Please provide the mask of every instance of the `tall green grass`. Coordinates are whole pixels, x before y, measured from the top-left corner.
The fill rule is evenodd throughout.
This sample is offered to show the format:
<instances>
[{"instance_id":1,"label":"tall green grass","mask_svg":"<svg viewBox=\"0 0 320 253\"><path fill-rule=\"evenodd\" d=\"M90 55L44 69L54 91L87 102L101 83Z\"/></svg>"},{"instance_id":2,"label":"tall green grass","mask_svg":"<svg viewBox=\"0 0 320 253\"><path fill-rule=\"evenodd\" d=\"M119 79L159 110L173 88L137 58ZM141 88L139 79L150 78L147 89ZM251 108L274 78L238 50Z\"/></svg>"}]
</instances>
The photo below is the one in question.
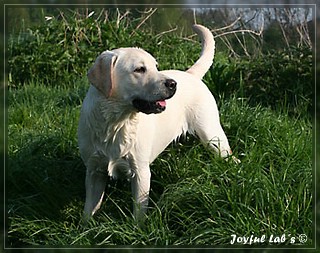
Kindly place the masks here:
<instances>
[{"instance_id":1,"label":"tall green grass","mask_svg":"<svg viewBox=\"0 0 320 253\"><path fill-rule=\"evenodd\" d=\"M312 217L312 188L312 96L312 59L310 50L299 48L271 53L259 58L232 59L220 51L218 39L214 67L209 70L204 80L216 98L220 109L221 121L235 155L242 160L241 164L229 163L215 157L200 144L196 138L189 136L169 146L151 166L152 176L150 205L144 225L139 228L131 215L132 203L129 182L108 180L107 193L101 209L85 227L81 219L85 196L85 168L79 156L76 134L80 109L88 87L86 71L100 52L120 46L140 46L153 54L159 63L160 69L186 69L199 57L200 44L185 40L176 34L153 34L152 29L136 29L143 18L125 18L118 24L115 16L105 23L98 11L91 19L72 12L64 18L59 17L37 27L11 36L8 42L10 70L8 100L8 160L5 176L7 215L7 240L5 246L14 248L36 246L64 247L69 246L109 246L120 245L156 247L161 246L230 246L231 235L246 236L273 236L307 234L308 240L301 246L308 247L314 243ZM286 241L276 247L290 246L290 239ZM268 242L254 246L270 246ZM99 37L99 28L103 31Z\"/></svg>"},{"instance_id":2,"label":"tall green grass","mask_svg":"<svg viewBox=\"0 0 320 253\"><path fill-rule=\"evenodd\" d=\"M85 168L79 156L76 137L77 122L81 103L87 88L86 81L79 81L72 87L62 87L50 88L37 84L29 84L20 89L9 91L9 160L6 179L8 222L8 246L17 247L36 245L64 246L69 245L146 245L151 246L180 245L230 245L231 234L247 236L258 235L306 234L309 239L305 245L312 245L312 166L311 162L312 146L311 119L302 112L300 117L292 117L284 112L280 113L269 108L259 106L251 107L245 100L235 97L219 100L221 120L234 152L242 160L241 164L228 163L218 158L214 158L194 137L188 137L177 144L171 144L166 150L152 165L151 203L144 226L138 227L132 217L131 211L132 203L129 183L125 181L108 181L107 196L102 208L88 226L82 226L81 217L85 197L84 186Z\"/></svg>"}]
</instances>

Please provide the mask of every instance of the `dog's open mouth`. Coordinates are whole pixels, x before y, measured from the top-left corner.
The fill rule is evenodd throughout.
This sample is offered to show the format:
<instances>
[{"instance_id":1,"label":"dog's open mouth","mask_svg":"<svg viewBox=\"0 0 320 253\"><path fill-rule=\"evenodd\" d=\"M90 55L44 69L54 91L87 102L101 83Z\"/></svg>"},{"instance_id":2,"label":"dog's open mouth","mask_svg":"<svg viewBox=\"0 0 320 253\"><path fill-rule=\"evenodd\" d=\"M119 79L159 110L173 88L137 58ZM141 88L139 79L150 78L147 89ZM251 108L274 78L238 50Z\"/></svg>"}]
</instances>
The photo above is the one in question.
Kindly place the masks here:
<instances>
[{"instance_id":1,"label":"dog's open mouth","mask_svg":"<svg viewBox=\"0 0 320 253\"><path fill-rule=\"evenodd\" d=\"M137 110L146 114L156 113L160 113L164 111L166 108L166 102L165 100L149 101L141 99L136 99L132 101L133 105Z\"/></svg>"},{"instance_id":2,"label":"dog's open mouth","mask_svg":"<svg viewBox=\"0 0 320 253\"><path fill-rule=\"evenodd\" d=\"M167 106L166 100L172 98L174 95L176 91L176 87L177 83L172 79L166 79L165 83L164 83L166 88L167 88L166 92L164 96L158 96L158 100L149 100L141 99L141 97L139 97L135 98L132 102L133 106L140 112L142 112L146 114L156 113L160 113L164 111L166 108L166 104Z\"/></svg>"}]
</instances>

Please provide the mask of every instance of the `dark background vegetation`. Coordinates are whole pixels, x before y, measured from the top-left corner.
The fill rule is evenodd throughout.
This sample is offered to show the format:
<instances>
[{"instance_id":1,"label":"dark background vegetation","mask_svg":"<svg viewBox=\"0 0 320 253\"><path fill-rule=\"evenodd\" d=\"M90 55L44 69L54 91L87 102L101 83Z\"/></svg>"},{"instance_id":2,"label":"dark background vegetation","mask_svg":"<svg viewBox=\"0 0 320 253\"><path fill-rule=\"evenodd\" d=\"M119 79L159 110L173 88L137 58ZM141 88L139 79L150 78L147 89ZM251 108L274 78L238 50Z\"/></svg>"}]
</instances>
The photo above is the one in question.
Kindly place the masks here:
<instances>
[{"instance_id":1,"label":"dark background vegetation","mask_svg":"<svg viewBox=\"0 0 320 253\"><path fill-rule=\"evenodd\" d=\"M132 46L141 47L150 52L159 60L166 55L174 55L161 63L160 69L175 68L185 70L185 60L188 67L192 65L193 59L185 57L185 52L172 49L177 43L182 44L181 48L186 48L191 55L196 55L200 48L200 44L190 43L186 38L190 38L193 15L192 9L160 9L154 14L152 9L77 9L41 9L9 8L7 14L10 18L8 24L9 37L8 44L8 59L9 85L15 88L31 81L41 82L45 85L64 85L84 76L89 66L100 52L107 49ZM218 53L228 56L224 61L218 61L209 74L213 84L218 81L226 85L213 87L218 94L231 94L235 90L241 90L244 96L250 95L250 99L254 102L265 103L272 105L280 101L290 101L295 105L300 95L310 98L313 90L312 74L309 70L312 65L311 41L314 40L314 22L306 18L298 24L287 17L294 14L283 11L278 13L280 21L274 17L263 30L260 36L253 36L250 32L226 34L217 32ZM203 9L197 13L197 22L208 26L212 29L224 27L234 21L237 16L230 11L223 9ZM243 15L241 19L227 31L248 30L258 30L249 26L245 18L254 18L255 13L260 11L252 9L249 14L239 12L238 16ZM297 81L306 85L291 85ZM179 54L184 58L179 61ZM276 13L268 15L275 17ZM176 34L182 35L177 38ZM88 17L92 11L92 16Z\"/></svg>"}]
</instances>

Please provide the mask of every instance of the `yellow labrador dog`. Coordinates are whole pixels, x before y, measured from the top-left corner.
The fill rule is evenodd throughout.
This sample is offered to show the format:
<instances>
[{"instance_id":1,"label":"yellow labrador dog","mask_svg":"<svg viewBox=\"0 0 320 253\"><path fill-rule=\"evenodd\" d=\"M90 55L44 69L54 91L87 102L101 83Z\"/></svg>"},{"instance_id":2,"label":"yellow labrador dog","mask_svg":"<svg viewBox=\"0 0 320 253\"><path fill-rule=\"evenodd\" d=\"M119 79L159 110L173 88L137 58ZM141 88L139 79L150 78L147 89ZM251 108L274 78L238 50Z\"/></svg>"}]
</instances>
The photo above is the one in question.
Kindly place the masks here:
<instances>
[{"instance_id":1,"label":"yellow labrador dog","mask_svg":"<svg viewBox=\"0 0 320 253\"><path fill-rule=\"evenodd\" d=\"M226 136L220 124L218 109L214 98L207 87L201 80L212 64L215 47L213 35L208 29L200 25L194 25L193 29L202 38L202 50L201 55L197 62L185 72L176 70L158 71L156 60L147 52L138 48L121 48L110 51L104 51L97 59L88 73L88 78L91 84L82 106L78 130L78 139L81 156L87 169L86 174L86 198L84 210L85 219L91 217L100 207L103 198L108 175L114 178L126 177L131 180L134 202L134 215L137 220L143 217L148 205L151 174L149 166L154 160L167 146L171 142L187 132L198 136L204 144L208 146L222 157L228 158L232 153Z\"/></svg>"}]
</instances>

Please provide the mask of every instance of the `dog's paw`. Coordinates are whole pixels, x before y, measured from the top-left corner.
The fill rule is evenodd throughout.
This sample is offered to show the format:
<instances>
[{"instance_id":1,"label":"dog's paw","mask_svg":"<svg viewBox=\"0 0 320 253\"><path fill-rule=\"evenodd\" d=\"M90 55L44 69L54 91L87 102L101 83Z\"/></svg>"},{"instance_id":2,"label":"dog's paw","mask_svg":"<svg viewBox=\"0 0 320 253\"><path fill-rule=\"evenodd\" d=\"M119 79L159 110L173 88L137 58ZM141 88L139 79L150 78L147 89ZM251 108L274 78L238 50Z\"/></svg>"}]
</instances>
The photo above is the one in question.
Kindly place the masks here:
<instances>
[{"instance_id":1,"label":"dog's paw","mask_svg":"<svg viewBox=\"0 0 320 253\"><path fill-rule=\"evenodd\" d=\"M240 164L241 162L238 158L232 155L229 155L231 156L225 157L225 161L230 162L231 161L235 163L236 164Z\"/></svg>"},{"instance_id":2,"label":"dog's paw","mask_svg":"<svg viewBox=\"0 0 320 253\"><path fill-rule=\"evenodd\" d=\"M224 157L225 161L229 162L232 161L236 164L240 164L241 162L238 158L234 156L232 150L230 149L228 150L224 150L224 152L221 152L221 156Z\"/></svg>"},{"instance_id":3,"label":"dog's paw","mask_svg":"<svg viewBox=\"0 0 320 253\"><path fill-rule=\"evenodd\" d=\"M239 164L241 163L241 159L240 161L237 157L233 156L231 156L231 157L234 162L234 163Z\"/></svg>"}]
</instances>

